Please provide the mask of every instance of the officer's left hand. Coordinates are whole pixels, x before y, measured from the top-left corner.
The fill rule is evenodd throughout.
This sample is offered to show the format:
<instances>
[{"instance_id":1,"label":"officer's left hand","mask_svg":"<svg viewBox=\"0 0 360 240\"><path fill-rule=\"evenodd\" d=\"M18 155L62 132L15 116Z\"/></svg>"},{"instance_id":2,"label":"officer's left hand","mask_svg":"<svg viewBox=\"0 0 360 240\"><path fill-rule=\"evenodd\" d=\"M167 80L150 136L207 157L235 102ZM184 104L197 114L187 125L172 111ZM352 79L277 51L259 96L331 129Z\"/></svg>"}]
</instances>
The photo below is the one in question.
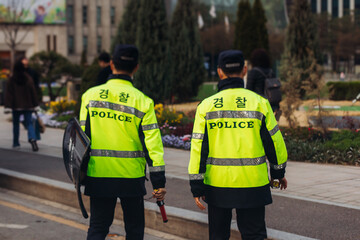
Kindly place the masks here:
<instances>
[{"instance_id":1,"label":"officer's left hand","mask_svg":"<svg viewBox=\"0 0 360 240\"><path fill-rule=\"evenodd\" d=\"M166 192L166 189L164 188L160 188L158 189L153 189L155 190L151 193L153 194L153 198L155 198L159 201L160 201L164 200Z\"/></svg>"}]
</instances>

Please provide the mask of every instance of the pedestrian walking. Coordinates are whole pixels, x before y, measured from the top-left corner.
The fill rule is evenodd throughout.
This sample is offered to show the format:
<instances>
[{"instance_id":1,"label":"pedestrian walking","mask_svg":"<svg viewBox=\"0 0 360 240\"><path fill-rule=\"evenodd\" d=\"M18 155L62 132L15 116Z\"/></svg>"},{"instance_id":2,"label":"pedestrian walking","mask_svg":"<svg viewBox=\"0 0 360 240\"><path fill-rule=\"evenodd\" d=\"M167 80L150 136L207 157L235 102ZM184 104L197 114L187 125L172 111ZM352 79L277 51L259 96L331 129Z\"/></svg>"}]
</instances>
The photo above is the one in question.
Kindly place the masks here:
<instances>
[{"instance_id":1,"label":"pedestrian walking","mask_svg":"<svg viewBox=\"0 0 360 240\"><path fill-rule=\"evenodd\" d=\"M116 201L120 198L126 234L126 239L136 240L143 239L145 222L144 217L144 202L143 197L146 193L145 186L145 176L146 162L149 166L150 178L154 190L152 195L160 201L163 200L166 192L165 185L165 167L163 157L163 147L160 133L154 109L154 101L148 97L134 87L132 77L138 69L138 49L131 45L118 45L115 49L110 65L113 72L106 84L91 88L83 94L80 115L80 124L90 138L91 144L91 155L88 163L87 176L85 183L85 195L90 196L90 208L91 216L87 239L105 239L113 220Z\"/></svg>"},{"instance_id":2,"label":"pedestrian walking","mask_svg":"<svg viewBox=\"0 0 360 240\"><path fill-rule=\"evenodd\" d=\"M200 200L203 199L208 204L209 240L220 240L229 239L232 214L232 209L236 209L238 227L244 240L253 239L263 239L267 237L265 221L265 205L272 203L270 183L279 178L280 189L286 189L288 180L284 177L287 158L287 153L284 141L269 103L267 99L255 93L244 88L243 78L246 74L247 68L244 64L243 52L236 50L226 50L219 55L218 72L220 79L218 86L218 93L202 101L197 108L192 136L190 160L188 169L191 189L195 202L200 209L206 209ZM271 180L268 177L268 169L265 157L269 159Z\"/></svg>"},{"instance_id":3,"label":"pedestrian walking","mask_svg":"<svg viewBox=\"0 0 360 240\"><path fill-rule=\"evenodd\" d=\"M265 49L255 49L251 54L250 60L252 68L247 75L247 79L246 88L255 92L263 96L268 97L266 93L266 79L274 79L277 77L271 68L270 57ZM279 92L274 94L280 94L280 100L273 102L269 102L272 108L277 120L279 120L282 113L280 109L281 93L280 86L278 86L278 90L274 88L267 91L277 91Z\"/></svg>"},{"instance_id":4,"label":"pedestrian walking","mask_svg":"<svg viewBox=\"0 0 360 240\"><path fill-rule=\"evenodd\" d=\"M27 58L26 57L22 57L21 60L24 65L25 69L25 70L33 80L37 96L38 102L41 103L42 101L42 96L43 98L42 91L40 85L40 80L39 75L35 70L30 67L29 66L29 62Z\"/></svg>"},{"instance_id":5,"label":"pedestrian walking","mask_svg":"<svg viewBox=\"0 0 360 240\"><path fill-rule=\"evenodd\" d=\"M10 113L12 110L13 132L13 148L17 148L20 147L19 137L20 133L19 129L20 117L22 114L24 117L24 126L26 127L28 135L28 141L30 142L33 151L38 151L35 131L32 119L32 114L38 106L37 96L34 84L32 79L27 73L24 65L20 59L14 65L13 71L12 75L8 81L5 96L5 113Z\"/></svg>"},{"instance_id":6,"label":"pedestrian walking","mask_svg":"<svg viewBox=\"0 0 360 240\"><path fill-rule=\"evenodd\" d=\"M98 75L97 78L96 82L96 86L103 84L107 82L108 78L112 73L112 71L110 65L110 59L111 59L110 55L106 52L102 52L99 56L98 59L98 63L101 68L101 70Z\"/></svg>"}]
</instances>

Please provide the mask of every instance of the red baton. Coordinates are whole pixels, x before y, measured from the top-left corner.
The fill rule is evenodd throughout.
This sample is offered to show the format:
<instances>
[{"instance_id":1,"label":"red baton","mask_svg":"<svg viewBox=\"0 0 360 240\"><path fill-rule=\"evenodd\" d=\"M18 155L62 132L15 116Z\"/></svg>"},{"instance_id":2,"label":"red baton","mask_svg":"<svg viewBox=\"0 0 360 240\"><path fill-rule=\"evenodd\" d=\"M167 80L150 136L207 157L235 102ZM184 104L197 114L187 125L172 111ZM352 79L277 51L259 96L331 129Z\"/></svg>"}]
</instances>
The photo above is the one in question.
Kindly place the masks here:
<instances>
[{"instance_id":1,"label":"red baton","mask_svg":"<svg viewBox=\"0 0 360 240\"><path fill-rule=\"evenodd\" d=\"M162 201L158 201L156 202L160 209L160 210L162 217L164 223L168 222L167 215L166 216L165 206L164 206L165 204L163 200Z\"/></svg>"}]
</instances>

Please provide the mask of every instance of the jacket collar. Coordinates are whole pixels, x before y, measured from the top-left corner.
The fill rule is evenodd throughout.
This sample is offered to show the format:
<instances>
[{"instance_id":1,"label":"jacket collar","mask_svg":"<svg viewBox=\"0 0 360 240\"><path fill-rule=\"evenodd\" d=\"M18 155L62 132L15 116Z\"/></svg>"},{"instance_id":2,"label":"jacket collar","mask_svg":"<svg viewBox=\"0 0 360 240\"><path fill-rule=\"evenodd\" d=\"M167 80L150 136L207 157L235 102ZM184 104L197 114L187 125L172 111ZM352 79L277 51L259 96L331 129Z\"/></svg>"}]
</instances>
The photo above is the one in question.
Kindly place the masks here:
<instances>
[{"instance_id":1,"label":"jacket collar","mask_svg":"<svg viewBox=\"0 0 360 240\"><path fill-rule=\"evenodd\" d=\"M218 92L231 88L244 88L244 80L241 78L237 78L237 77L235 78L229 78L222 80L219 81L218 86Z\"/></svg>"},{"instance_id":2,"label":"jacket collar","mask_svg":"<svg viewBox=\"0 0 360 240\"><path fill-rule=\"evenodd\" d=\"M129 75L123 74L110 74L108 78L108 80L117 79L125 80L131 82L133 85L133 81L132 79Z\"/></svg>"}]
</instances>

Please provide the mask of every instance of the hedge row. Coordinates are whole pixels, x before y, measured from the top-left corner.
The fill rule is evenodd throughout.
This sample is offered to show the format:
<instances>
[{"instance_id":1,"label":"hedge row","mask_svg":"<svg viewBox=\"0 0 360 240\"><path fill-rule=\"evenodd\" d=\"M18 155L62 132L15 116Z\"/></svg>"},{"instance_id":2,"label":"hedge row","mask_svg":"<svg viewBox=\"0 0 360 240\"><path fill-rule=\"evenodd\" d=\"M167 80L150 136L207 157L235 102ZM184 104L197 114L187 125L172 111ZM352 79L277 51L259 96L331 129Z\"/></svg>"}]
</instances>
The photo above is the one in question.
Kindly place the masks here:
<instances>
[{"instance_id":1,"label":"hedge row","mask_svg":"<svg viewBox=\"0 0 360 240\"><path fill-rule=\"evenodd\" d=\"M355 81L357 82L328 82L327 85L329 89L329 99L332 100L352 100L356 98L356 97L360 92L360 81Z\"/></svg>"}]
</instances>

